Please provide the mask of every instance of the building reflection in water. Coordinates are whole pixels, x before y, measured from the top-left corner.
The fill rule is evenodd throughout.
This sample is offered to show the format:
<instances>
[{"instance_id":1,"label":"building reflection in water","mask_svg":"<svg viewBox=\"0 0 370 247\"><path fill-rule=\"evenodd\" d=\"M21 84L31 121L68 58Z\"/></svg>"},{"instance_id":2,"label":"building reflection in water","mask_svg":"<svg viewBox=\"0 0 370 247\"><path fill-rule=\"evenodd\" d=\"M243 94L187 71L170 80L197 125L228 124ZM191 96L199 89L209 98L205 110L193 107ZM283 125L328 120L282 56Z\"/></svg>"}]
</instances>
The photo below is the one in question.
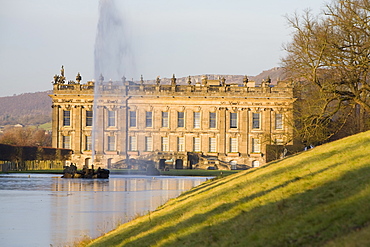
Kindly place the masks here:
<instances>
[{"instance_id":1,"label":"building reflection in water","mask_svg":"<svg viewBox=\"0 0 370 247\"><path fill-rule=\"evenodd\" d=\"M118 177L111 176L110 180L56 179L52 185L53 195L51 202L51 224L52 242L57 245L71 243L86 236L95 238L106 232L115 228L119 223L123 223L128 221L139 215L145 214L149 211L154 210L168 200L177 196L182 192L190 189L205 181L205 178L175 177L156 177L122 176Z\"/></svg>"}]
</instances>

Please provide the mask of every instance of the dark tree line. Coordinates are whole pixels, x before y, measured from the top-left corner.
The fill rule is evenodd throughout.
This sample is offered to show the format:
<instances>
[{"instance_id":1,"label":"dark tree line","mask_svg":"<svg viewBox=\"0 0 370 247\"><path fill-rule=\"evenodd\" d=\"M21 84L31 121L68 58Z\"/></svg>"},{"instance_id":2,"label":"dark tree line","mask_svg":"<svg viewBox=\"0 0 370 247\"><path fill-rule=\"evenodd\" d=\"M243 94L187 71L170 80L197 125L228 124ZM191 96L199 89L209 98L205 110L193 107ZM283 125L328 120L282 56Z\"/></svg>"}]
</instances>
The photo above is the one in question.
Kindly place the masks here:
<instances>
[{"instance_id":1,"label":"dark tree line","mask_svg":"<svg viewBox=\"0 0 370 247\"><path fill-rule=\"evenodd\" d=\"M40 147L20 146L0 144L0 161L22 162L23 161L43 160L62 161L71 159L72 150L66 149L61 149L46 147Z\"/></svg>"}]
</instances>

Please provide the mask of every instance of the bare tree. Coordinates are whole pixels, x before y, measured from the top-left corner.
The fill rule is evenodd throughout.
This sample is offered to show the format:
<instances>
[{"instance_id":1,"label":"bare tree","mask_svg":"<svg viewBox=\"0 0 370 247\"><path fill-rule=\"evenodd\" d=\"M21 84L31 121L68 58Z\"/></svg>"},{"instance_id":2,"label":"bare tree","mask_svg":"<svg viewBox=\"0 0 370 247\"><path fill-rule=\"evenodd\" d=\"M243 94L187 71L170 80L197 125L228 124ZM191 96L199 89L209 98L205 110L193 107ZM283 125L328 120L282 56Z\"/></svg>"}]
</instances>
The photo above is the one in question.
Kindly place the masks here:
<instances>
[{"instance_id":1,"label":"bare tree","mask_svg":"<svg viewBox=\"0 0 370 247\"><path fill-rule=\"evenodd\" d=\"M45 132L45 130L32 127L13 127L5 130L0 136L0 143L5 144L15 145L22 146L51 146L51 137L50 133Z\"/></svg>"},{"instance_id":2,"label":"bare tree","mask_svg":"<svg viewBox=\"0 0 370 247\"><path fill-rule=\"evenodd\" d=\"M303 146L315 146L323 143L329 140L340 131L341 131L344 125L348 124L349 120L353 115L355 108L347 102L343 102L339 104L320 89L317 85L306 82L299 83L296 83L295 90L297 99L294 104L294 117L289 124L293 126L294 134L296 141L299 140Z\"/></svg>"},{"instance_id":3,"label":"bare tree","mask_svg":"<svg viewBox=\"0 0 370 247\"><path fill-rule=\"evenodd\" d=\"M369 78L370 58L370 0L336 0L327 5L323 13L315 16L307 9L301 16L297 14L287 18L290 25L294 30L292 41L284 47L288 54L282 61L289 75L294 79L302 97L299 108L300 112L298 119L300 119L299 127L304 130L301 134L306 141L324 141L334 134L347 121L349 114L356 106L360 106L363 111L370 112L370 82ZM312 138L314 134L318 136Z\"/></svg>"}]
</instances>

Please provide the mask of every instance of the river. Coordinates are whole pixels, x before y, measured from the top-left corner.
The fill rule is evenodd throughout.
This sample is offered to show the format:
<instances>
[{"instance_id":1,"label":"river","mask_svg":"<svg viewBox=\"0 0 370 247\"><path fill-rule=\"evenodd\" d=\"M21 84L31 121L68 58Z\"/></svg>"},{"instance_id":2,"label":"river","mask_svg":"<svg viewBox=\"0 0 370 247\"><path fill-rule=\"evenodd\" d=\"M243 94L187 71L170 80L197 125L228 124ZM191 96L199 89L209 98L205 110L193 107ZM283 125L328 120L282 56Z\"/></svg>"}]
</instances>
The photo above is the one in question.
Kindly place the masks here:
<instances>
[{"instance_id":1,"label":"river","mask_svg":"<svg viewBox=\"0 0 370 247\"><path fill-rule=\"evenodd\" d=\"M141 176L111 175L109 179L62 179L61 176L48 174L0 174L0 245L9 247L26 246L48 247L53 246L72 246L74 242L89 237L95 238L113 229L118 225L155 209L167 201L196 186L205 181L205 177L179 177L159 176L155 177Z\"/></svg>"}]
</instances>

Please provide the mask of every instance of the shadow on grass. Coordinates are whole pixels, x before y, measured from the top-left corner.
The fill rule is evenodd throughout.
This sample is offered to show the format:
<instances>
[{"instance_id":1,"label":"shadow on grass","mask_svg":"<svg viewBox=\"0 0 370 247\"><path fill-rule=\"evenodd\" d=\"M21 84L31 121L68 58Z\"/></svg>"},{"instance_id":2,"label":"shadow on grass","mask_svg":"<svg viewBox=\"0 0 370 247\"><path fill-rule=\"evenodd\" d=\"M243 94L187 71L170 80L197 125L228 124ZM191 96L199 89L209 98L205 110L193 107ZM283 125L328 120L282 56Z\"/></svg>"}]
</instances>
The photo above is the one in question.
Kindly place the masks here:
<instances>
[{"instance_id":1,"label":"shadow on grass","mask_svg":"<svg viewBox=\"0 0 370 247\"><path fill-rule=\"evenodd\" d=\"M186 220L178 223L174 226L166 227L151 233L144 233L168 220L175 220L184 213L178 211L154 218L151 222L144 222L125 230L125 234L107 239L111 245L119 245L124 240L120 237L126 238L143 233L143 236L128 243L127 246L148 246L148 242L154 244L153 241L166 239L172 232L203 224L211 218L217 215L233 208L241 205L272 192L285 187L292 183L302 181L309 177L314 177L319 174L344 164L337 163L330 166L304 176L286 181L267 190L264 190L249 196L243 197L239 200L231 203L225 203L204 214L197 214ZM358 170L351 171L336 181L329 182L315 189L306 191L302 193L280 201L257 207L248 212L241 210L238 216L243 218L247 215L254 215L267 210L263 208L268 208L277 214L282 215L282 204L285 211L285 206L301 200L305 202L301 207L303 209L297 214L307 214L309 209L306 205L310 205L314 208L317 206L312 204L315 200L308 200L307 197L314 197L331 187L336 187L340 186L343 179L347 179L352 180L364 175L370 173L370 168L366 167ZM235 226L235 222L241 222L237 217L232 219L226 219L227 221L222 224L213 226L201 227L206 231L192 233L188 235L180 237L180 243L192 245L195 239L198 244L215 244L214 241L222 236L223 228L227 229ZM258 227L259 224L265 227L269 227L257 221L248 223L249 226ZM368 184L355 187L351 190L355 193ZM210 235L210 241L206 240L198 242L206 236L198 237L203 234ZM250 236L250 232L246 231L245 236ZM233 242L238 243L237 237ZM334 199L337 197L332 197L327 200ZM350 181L355 184L357 181ZM232 235L222 237L232 237ZM351 197L351 194L346 195ZM320 229L323 231L326 229ZM287 243L283 241L285 245ZM253 241L249 239L248 241ZM287 241L292 241L288 239Z\"/></svg>"},{"instance_id":2,"label":"shadow on grass","mask_svg":"<svg viewBox=\"0 0 370 247\"><path fill-rule=\"evenodd\" d=\"M214 181L210 184L205 183L195 188L180 195L176 200L176 202L180 202L188 199L197 195L197 193L205 193L214 189L226 184L238 179L243 179L243 186L249 186L253 184L257 183L261 184L272 179L273 178L291 171L301 169L309 164L316 162L319 158L321 161L332 157L337 154L340 154L344 151L340 149L338 150L334 150L330 152L311 155L303 159L299 162L294 163L294 165L282 166L278 166L279 161L274 161L262 167L251 170L245 172L241 172L237 174L221 179ZM214 192L214 195L209 198L211 201L213 197L220 197L223 190L220 192ZM250 175L257 172L263 173L257 176L259 177L250 178ZM164 208L169 205L166 204L159 208ZM282 164L283 164L289 159L285 159ZM267 169L270 169L265 173L263 172ZM340 160L344 163L345 163L345 160ZM348 161L350 158L348 156ZM278 165L275 167L273 166Z\"/></svg>"},{"instance_id":3,"label":"shadow on grass","mask_svg":"<svg viewBox=\"0 0 370 247\"><path fill-rule=\"evenodd\" d=\"M249 211L239 209L243 205L255 199L284 188L293 183L299 184L309 178L314 179L313 177L347 163L345 159L340 162L302 176L290 179L270 188L229 203L225 203L203 214L197 214L181 222L150 232L152 228L168 221L174 221L181 217L191 207L197 207L197 203L201 203L200 199L184 204L167 214L145 219L141 222L121 230L114 235L108 237L104 240L111 245L121 245L128 238L142 235L138 238L128 242L125 246L148 246L162 240L166 240L172 233L198 226L199 230L181 235L177 239L178 243L169 242L165 245L198 245L218 245L222 243L241 245L248 243L248 245L309 245L322 244L339 234L343 235L352 230L355 225L359 226L370 221L370 212L363 217L359 217L358 200L349 200L354 195L369 186L370 167L357 168L349 171L337 180L328 182L319 187L296 194L288 198L256 207ZM266 174L262 174L252 179L267 181L271 178L293 169L299 169L311 162L317 161L320 157L321 161L348 150L344 147L339 149L333 149L326 153L319 152L310 157L304 158L295 164L284 167L279 167ZM262 168L258 168L249 172L237 174L203 186L184 194L181 200L206 191L210 191L214 188L237 179L248 179L247 175L256 172ZM206 225L213 217L232 209L240 211L237 217L225 219L222 224ZM327 216L341 209L340 201L349 201L344 210L349 212L341 215L333 214L333 216ZM331 209L330 214L322 209L331 204L339 204ZM353 143L351 148L355 148L369 141ZM347 158L350 159L357 159L368 156L365 154ZM210 202L222 194L218 194L205 199ZM351 222L351 215L355 215L356 222ZM271 163L261 169L266 169L276 163ZM336 224L335 230L331 230L331 224ZM225 239L229 239L225 242L217 242ZM363 196L368 200L369 194ZM241 228L242 234L236 230ZM273 222L269 226L266 222ZM328 219L323 223L319 222ZM269 220L267 216L272 216Z\"/></svg>"}]
</instances>

